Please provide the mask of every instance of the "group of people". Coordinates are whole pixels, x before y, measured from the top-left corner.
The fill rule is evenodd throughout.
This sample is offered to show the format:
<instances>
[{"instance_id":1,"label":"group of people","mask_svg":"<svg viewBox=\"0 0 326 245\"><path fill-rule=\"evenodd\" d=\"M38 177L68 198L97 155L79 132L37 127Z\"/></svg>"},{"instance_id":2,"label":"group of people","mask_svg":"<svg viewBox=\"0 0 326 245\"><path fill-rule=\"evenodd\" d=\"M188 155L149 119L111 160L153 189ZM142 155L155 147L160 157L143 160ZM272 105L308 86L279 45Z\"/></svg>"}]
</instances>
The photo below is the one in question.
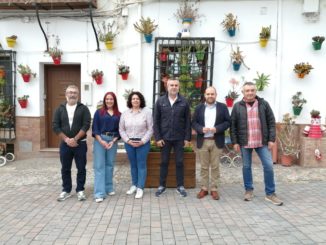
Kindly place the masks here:
<instances>
[{"instance_id":1,"label":"group of people","mask_svg":"<svg viewBox=\"0 0 326 245\"><path fill-rule=\"evenodd\" d=\"M112 92L105 93L103 104L94 114L92 126L92 134L94 138L93 163L95 179L94 184L94 198L97 203L101 202L108 196L116 195L113 180L114 167L117 150L117 141L121 138L124 142L130 166L132 184L125 194L130 195L134 194L137 199L143 197L147 171L147 158L150 148L150 140L153 134L157 145L161 148L161 158L159 186L155 194L159 198L166 190L166 182L168 171L170 153L173 148L175 157L177 186L176 190L181 197L186 197L187 193L184 187L184 148L191 140L191 128L197 132L197 151L201 165L201 188L197 195L200 200L209 194L214 201L220 198L218 190L219 176L219 157L225 144L225 131L230 128L231 139L235 151L241 152L243 163L243 179L245 191L244 200L249 201L253 200L252 151L256 151L263 165L266 200L276 205L284 204L275 194L275 187L273 163L270 151L275 141L275 119L272 110L267 101L257 96L255 83L247 82L242 87L243 99L235 104L230 117L229 111L225 104L216 101L217 93L215 87L209 87L204 91L205 102L198 104L191 119L189 103L179 92L180 85L178 79L170 78L167 83L167 93L157 100L154 107L154 117L146 106L145 97L139 92L133 92L128 96L127 105L128 109L121 114L119 110L116 95ZM62 191L57 200L62 201L70 197L72 188L71 177L72 160L75 159L77 170L77 198L81 201L86 199L84 188L86 177L86 133L92 123L89 109L78 101L78 87L71 85L66 90L66 102L59 106L55 113L53 121L53 130L62 140L60 146L60 153L62 181Z\"/></svg>"}]
</instances>

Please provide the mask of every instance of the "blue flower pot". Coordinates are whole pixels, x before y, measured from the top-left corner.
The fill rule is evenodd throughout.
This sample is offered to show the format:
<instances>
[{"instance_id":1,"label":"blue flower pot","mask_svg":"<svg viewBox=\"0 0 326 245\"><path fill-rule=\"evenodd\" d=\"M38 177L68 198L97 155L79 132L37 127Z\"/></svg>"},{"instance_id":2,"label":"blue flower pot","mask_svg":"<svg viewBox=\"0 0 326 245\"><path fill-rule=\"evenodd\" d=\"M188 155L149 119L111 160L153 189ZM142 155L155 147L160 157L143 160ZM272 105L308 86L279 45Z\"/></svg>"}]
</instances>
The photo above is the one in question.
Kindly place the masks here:
<instances>
[{"instance_id":1,"label":"blue flower pot","mask_svg":"<svg viewBox=\"0 0 326 245\"><path fill-rule=\"evenodd\" d=\"M153 35L151 34L144 34L144 36L146 43L151 43L152 41L152 39Z\"/></svg>"},{"instance_id":2,"label":"blue flower pot","mask_svg":"<svg viewBox=\"0 0 326 245\"><path fill-rule=\"evenodd\" d=\"M241 64L242 63L233 63L233 70L235 71L239 71Z\"/></svg>"},{"instance_id":3,"label":"blue flower pot","mask_svg":"<svg viewBox=\"0 0 326 245\"><path fill-rule=\"evenodd\" d=\"M232 29L229 29L227 30L230 37L236 36L235 35L236 29L230 28Z\"/></svg>"}]
</instances>

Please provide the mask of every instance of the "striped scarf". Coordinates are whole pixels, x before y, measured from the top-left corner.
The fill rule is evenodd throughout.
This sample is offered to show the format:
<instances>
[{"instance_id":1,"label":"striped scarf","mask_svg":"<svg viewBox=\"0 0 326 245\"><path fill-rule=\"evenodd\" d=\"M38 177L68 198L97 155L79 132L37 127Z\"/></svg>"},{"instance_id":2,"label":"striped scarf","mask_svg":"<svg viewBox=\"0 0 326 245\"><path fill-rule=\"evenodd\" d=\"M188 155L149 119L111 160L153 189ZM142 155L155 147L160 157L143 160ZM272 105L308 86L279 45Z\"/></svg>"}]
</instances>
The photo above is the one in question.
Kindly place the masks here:
<instances>
[{"instance_id":1,"label":"striped scarf","mask_svg":"<svg viewBox=\"0 0 326 245\"><path fill-rule=\"evenodd\" d=\"M257 98L252 106L250 106L247 102L246 105L247 110L248 126L248 144L244 147L247 148L255 148L262 147L262 139L261 124L258 111L258 102Z\"/></svg>"}]
</instances>

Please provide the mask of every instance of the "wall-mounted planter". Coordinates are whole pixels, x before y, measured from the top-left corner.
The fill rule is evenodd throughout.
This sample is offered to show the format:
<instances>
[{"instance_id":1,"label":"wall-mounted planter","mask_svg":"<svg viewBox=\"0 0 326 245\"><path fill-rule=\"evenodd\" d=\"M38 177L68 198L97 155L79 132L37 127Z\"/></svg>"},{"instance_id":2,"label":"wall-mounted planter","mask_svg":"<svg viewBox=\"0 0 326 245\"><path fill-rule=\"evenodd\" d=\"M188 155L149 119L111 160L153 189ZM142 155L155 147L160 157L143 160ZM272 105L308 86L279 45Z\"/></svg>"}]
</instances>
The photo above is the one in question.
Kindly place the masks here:
<instances>
[{"instance_id":1,"label":"wall-mounted planter","mask_svg":"<svg viewBox=\"0 0 326 245\"><path fill-rule=\"evenodd\" d=\"M235 28L231 28L227 30L228 33L230 37L234 37L236 32L236 29Z\"/></svg>"},{"instance_id":2,"label":"wall-mounted planter","mask_svg":"<svg viewBox=\"0 0 326 245\"><path fill-rule=\"evenodd\" d=\"M103 76L99 76L94 79L97 85L101 85L103 82Z\"/></svg>"},{"instance_id":3,"label":"wall-mounted planter","mask_svg":"<svg viewBox=\"0 0 326 245\"><path fill-rule=\"evenodd\" d=\"M299 116L302 110L302 107L293 107L293 113L295 116Z\"/></svg>"},{"instance_id":4,"label":"wall-mounted planter","mask_svg":"<svg viewBox=\"0 0 326 245\"><path fill-rule=\"evenodd\" d=\"M60 65L61 63L61 56L59 57L52 56L53 61L55 65Z\"/></svg>"},{"instance_id":5,"label":"wall-mounted planter","mask_svg":"<svg viewBox=\"0 0 326 245\"><path fill-rule=\"evenodd\" d=\"M32 74L21 74L24 82L26 82L26 83L30 81L31 75Z\"/></svg>"},{"instance_id":6,"label":"wall-mounted planter","mask_svg":"<svg viewBox=\"0 0 326 245\"><path fill-rule=\"evenodd\" d=\"M316 42L312 42L312 43L314 50L321 50L322 44L323 43Z\"/></svg>"},{"instance_id":7,"label":"wall-mounted planter","mask_svg":"<svg viewBox=\"0 0 326 245\"><path fill-rule=\"evenodd\" d=\"M225 101L226 99L226 103L227 107L233 107L234 99L230 98L226 98Z\"/></svg>"},{"instance_id":8,"label":"wall-mounted planter","mask_svg":"<svg viewBox=\"0 0 326 245\"><path fill-rule=\"evenodd\" d=\"M112 50L113 48L113 41L107 41L106 40L105 45L107 49L108 50Z\"/></svg>"},{"instance_id":9,"label":"wall-mounted planter","mask_svg":"<svg viewBox=\"0 0 326 245\"><path fill-rule=\"evenodd\" d=\"M144 36L146 43L151 43L152 41L153 34L144 34Z\"/></svg>"},{"instance_id":10,"label":"wall-mounted planter","mask_svg":"<svg viewBox=\"0 0 326 245\"><path fill-rule=\"evenodd\" d=\"M202 86L203 82L203 78L199 77L200 78L197 78L194 85L196 86L194 87L200 89Z\"/></svg>"},{"instance_id":11,"label":"wall-mounted planter","mask_svg":"<svg viewBox=\"0 0 326 245\"><path fill-rule=\"evenodd\" d=\"M122 79L123 80L128 80L128 77L129 73L122 73L120 74Z\"/></svg>"},{"instance_id":12,"label":"wall-mounted planter","mask_svg":"<svg viewBox=\"0 0 326 245\"><path fill-rule=\"evenodd\" d=\"M13 48L16 44L16 39L15 38L7 37L6 38L6 39L8 47Z\"/></svg>"},{"instance_id":13,"label":"wall-mounted planter","mask_svg":"<svg viewBox=\"0 0 326 245\"><path fill-rule=\"evenodd\" d=\"M268 40L269 39L262 39L262 37L259 41L261 47L263 47L263 48L267 46Z\"/></svg>"},{"instance_id":14,"label":"wall-mounted planter","mask_svg":"<svg viewBox=\"0 0 326 245\"><path fill-rule=\"evenodd\" d=\"M27 99L25 100L18 100L19 103L22 109L23 109L27 108L28 100Z\"/></svg>"},{"instance_id":15,"label":"wall-mounted planter","mask_svg":"<svg viewBox=\"0 0 326 245\"><path fill-rule=\"evenodd\" d=\"M240 67L241 67L241 63L235 63L234 61L233 66L233 70L235 71L239 71Z\"/></svg>"}]
</instances>

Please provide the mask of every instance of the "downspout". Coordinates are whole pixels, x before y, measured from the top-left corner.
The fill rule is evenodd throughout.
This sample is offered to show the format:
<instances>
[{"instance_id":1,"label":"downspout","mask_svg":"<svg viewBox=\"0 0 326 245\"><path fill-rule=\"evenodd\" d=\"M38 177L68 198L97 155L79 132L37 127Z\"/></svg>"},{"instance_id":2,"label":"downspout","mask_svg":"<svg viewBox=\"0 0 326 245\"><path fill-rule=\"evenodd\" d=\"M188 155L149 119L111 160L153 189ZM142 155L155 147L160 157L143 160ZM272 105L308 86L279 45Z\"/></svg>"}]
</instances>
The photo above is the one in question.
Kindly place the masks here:
<instances>
[{"instance_id":1,"label":"downspout","mask_svg":"<svg viewBox=\"0 0 326 245\"><path fill-rule=\"evenodd\" d=\"M282 44L283 46L282 37L282 33L283 29L282 27L283 11L282 0L278 0L277 3L277 26L276 47L276 77L275 98L275 117L277 122L281 121L280 120L280 115L281 107L280 109L281 103L280 104L281 95L281 91L282 65Z\"/></svg>"},{"instance_id":2,"label":"downspout","mask_svg":"<svg viewBox=\"0 0 326 245\"><path fill-rule=\"evenodd\" d=\"M94 25L92 11L92 5L90 0L89 2L89 13L92 26L95 36L97 45L97 47L96 51L100 51L99 44L98 36Z\"/></svg>"},{"instance_id":3,"label":"downspout","mask_svg":"<svg viewBox=\"0 0 326 245\"><path fill-rule=\"evenodd\" d=\"M44 36L46 43L46 48L45 52L48 52L49 50L49 45L47 36L42 26L39 16L39 11L38 7L39 7L37 3L33 3L34 7L35 5L37 19L38 21L38 23Z\"/></svg>"}]
</instances>

